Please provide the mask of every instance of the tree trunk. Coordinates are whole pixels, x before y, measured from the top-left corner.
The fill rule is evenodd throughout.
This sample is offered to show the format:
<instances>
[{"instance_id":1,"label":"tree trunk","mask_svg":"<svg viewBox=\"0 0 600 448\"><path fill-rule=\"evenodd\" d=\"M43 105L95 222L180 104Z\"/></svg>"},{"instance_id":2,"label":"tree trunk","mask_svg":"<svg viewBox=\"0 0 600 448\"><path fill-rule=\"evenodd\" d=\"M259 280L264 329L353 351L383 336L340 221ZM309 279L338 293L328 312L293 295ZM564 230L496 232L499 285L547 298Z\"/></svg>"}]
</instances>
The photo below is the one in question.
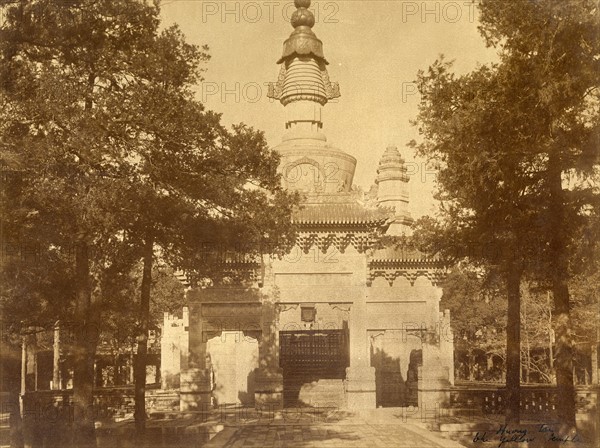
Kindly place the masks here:
<instances>
[{"instance_id":1,"label":"tree trunk","mask_svg":"<svg viewBox=\"0 0 600 448\"><path fill-rule=\"evenodd\" d=\"M60 378L60 321L56 321L54 329L53 350L53 372L52 389L57 390L61 389Z\"/></svg>"},{"instance_id":2,"label":"tree trunk","mask_svg":"<svg viewBox=\"0 0 600 448\"><path fill-rule=\"evenodd\" d=\"M141 286L141 293L139 323L139 332L137 338L137 354L134 366L135 413L135 420L136 433L139 439L144 435L145 431L146 418L145 399L146 367L148 346L147 346L149 322L150 299L152 278L153 250L154 241L152 236L148 234L144 245L143 262L143 270Z\"/></svg>"},{"instance_id":3,"label":"tree trunk","mask_svg":"<svg viewBox=\"0 0 600 448\"><path fill-rule=\"evenodd\" d=\"M573 337L571 331L572 325L570 313L570 299L568 287L568 255L566 235L565 211L560 164L557 152L550 152L549 157L549 176L551 197L550 210L552 236L550 241L552 290L554 299L554 314L556 326L556 359L555 363L557 383L557 410L558 418L561 423L561 434L571 433L576 430L575 413L575 396L573 372Z\"/></svg>"},{"instance_id":4,"label":"tree trunk","mask_svg":"<svg viewBox=\"0 0 600 448\"><path fill-rule=\"evenodd\" d=\"M39 350L37 338L37 327L32 335L32 339L33 343L32 348L33 357L32 355L33 365L33 391L39 391L38 382L39 375L38 362L38 356Z\"/></svg>"},{"instance_id":5,"label":"tree trunk","mask_svg":"<svg viewBox=\"0 0 600 448\"><path fill-rule=\"evenodd\" d=\"M593 343L591 347L591 384L597 385L599 384L598 379L598 361L597 344Z\"/></svg>"},{"instance_id":6,"label":"tree trunk","mask_svg":"<svg viewBox=\"0 0 600 448\"><path fill-rule=\"evenodd\" d=\"M506 276L508 305L507 316L507 331L506 335L507 339L506 372L506 401L505 418L506 424L518 424L520 419L520 400L521 396L520 379L521 364L520 359L520 284L522 271L513 260L509 265Z\"/></svg>"},{"instance_id":7,"label":"tree trunk","mask_svg":"<svg viewBox=\"0 0 600 448\"><path fill-rule=\"evenodd\" d=\"M75 303L75 331L73 349L73 403L74 407L73 438L74 445L78 448L91 447L96 447L93 392L94 378L94 364L99 335L97 312L92 303L92 293L90 281L91 275L88 244L84 241L78 239L75 250L75 286L76 292ZM85 110L89 112L93 106L93 89L96 75L89 73L87 81L88 91L85 100Z\"/></svg>"},{"instance_id":8,"label":"tree trunk","mask_svg":"<svg viewBox=\"0 0 600 448\"><path fill-rule=\"evenodd\" d=\"M556 375L554 365L554 351L553 347L554 343L554 332L552 324L552 310L550 300L550 293L548 290L547 295L547 305L549 313L548 327L549 345L548 344L549 352L549 363L551 383L552 385L556 385Z\"/></svg>"},{"instance_id":9,"label":"tree trunk","mask_svg":"<svg viewBox=\"0 0 600 448\"><path fill-rule=\"evenodd\" d=\"M21 364L20 401L20 414L22 418L24 415L24 411L23 398L27 390L27 356L28 358L27 336L23 336L22 339Z\"/></svg>"},{"instance_id":10,"label":"tree trunk","mask_svg":"<svg viewBox=\"0 0 600 448\"><path fill-rule=\"evenodd\" d=\"M93 404L94 362L99 334L99 329L97 325L96 313L91 300L89 249L86 243L81 242L77 245L75 258L76 284L76 303L75 316L76 322L75 341L73 351L73 371L74 428L73 433L75 447L96 447Z\"/></svg>"},{"instance_id":11,"label":"tree trunk","mask_svg":"<svg viewBox=\"0 0 600 448\"><path fill-rule=\"evenodd\" d=\"M474 360L473 351L469 349L468 354L468 377L469 381L474 381Z\"/></svg>"},{"instance_id":12,"label":"tree trunk","mask_svg":"<svg viewBox=\"0 0 600 448\"><path fill-rule=\"evenodd\" d=\"M530 348L529 333L528 319L527 312L527 300L523 300L523 315L525 335L526 354L525 371L525 383L529 383L530 381L531 352Z\"/></svg>"}]
</instances>

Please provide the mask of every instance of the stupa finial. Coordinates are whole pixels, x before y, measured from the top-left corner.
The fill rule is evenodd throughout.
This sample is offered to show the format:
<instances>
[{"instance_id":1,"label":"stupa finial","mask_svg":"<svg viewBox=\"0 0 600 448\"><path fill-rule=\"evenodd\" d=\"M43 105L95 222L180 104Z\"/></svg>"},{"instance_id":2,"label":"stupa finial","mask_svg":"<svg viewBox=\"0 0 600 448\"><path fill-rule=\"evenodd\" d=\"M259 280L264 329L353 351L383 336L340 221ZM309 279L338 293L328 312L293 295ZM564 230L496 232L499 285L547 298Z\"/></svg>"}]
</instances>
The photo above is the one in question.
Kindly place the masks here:
<instances>
[{"instance_id":1,"label":"stupa finial","mask_svg":"<svg viewBox=\"0 0 600 448\"><path fill-rule=\"evenodd\" d=\"M294 29L290 36L284 43L284 47L282 57L276 62L279 64L294 56L306 56L310 55L327 65L328 63L323 54L323 45L311 29L315 23L315 19L313 13L308 9L311 3L311 0L295 0L296 11L292 14L290 22Z\"/></svg>"},{"instance_id":2,"label":"stupa finial","mask_svg":"<svg viewBox=\"0 0 600 448\"><path fill-rule=\"evenodd\" d=\"M291 16L291 25L295 28L301 27L306 26L304 27L312 28L315 23L315 19L313 13L309 9L311 2L310 0L295 0L294 3L297 9Z\"/></svg>"}]
</instances>

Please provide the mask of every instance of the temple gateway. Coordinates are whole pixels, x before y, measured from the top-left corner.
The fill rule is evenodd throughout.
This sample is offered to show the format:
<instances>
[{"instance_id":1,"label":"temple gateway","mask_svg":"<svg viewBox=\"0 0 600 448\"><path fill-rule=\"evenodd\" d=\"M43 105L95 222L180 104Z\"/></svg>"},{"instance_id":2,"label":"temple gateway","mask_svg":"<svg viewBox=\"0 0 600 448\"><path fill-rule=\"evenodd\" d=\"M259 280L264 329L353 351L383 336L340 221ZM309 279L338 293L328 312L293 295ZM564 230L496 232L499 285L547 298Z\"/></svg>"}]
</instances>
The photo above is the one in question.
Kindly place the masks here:
<instances>
[{"instance_id":1,"label":"temple gateway","mask_svg":"<svg viewBox=\"0 0 600 448\"><path fill-rule=\"evenodd\" d=\"M365 410L381 406L439 406L445 398L443 390L453 383L453 347L449 313L439 311L443 267L439 260L418 252L377 245L385 235L409 234L412 220L409 210L408 177L400 152L391 146L382 153L371 195L365 195L352 186L357 159L329 143L323 131L322 110L328 101L341 95L338 85L330 81L322 43L311 30L315 22L307 0L298 0L291 21L294 30L284 44L278 80L269 87L269 96L280 101L285 109L285 135L276 149L281 155L280 169L285 188L303 192L303 206L292 216L297 231L295 247L283 258L266 254L260 259L221 260L228 281L187 288L188 305L182 319L166 314L161 345L161 375L164 388L179 387L182 411L226 404L262 407L323 406Z\"/></svg>"}]
</instances>

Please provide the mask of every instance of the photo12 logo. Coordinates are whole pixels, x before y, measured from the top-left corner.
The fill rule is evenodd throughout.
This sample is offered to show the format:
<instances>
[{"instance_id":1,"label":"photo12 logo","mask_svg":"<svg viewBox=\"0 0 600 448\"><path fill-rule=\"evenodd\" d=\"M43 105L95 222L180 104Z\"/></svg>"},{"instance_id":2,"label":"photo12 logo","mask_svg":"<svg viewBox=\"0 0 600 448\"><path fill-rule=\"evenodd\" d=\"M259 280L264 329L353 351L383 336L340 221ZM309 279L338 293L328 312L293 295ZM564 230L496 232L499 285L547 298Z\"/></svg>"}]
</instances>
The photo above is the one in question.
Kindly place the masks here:
<instances>
[{"instance_id":1,"label":"photo12 logo","mask_svg":"<svg viewBox=\"0 0 600 448\"><path fill-rule=\"evenodd\" d=\"M422 23L430 22L439 23L455 23L466 20L470 23L474 23L476 16L475 12L477 5L474 0L461 2L453 1L434 1L429 0L425 1L402 1L402 23L406 23L410 21L419 21Z\"/></svg>"},{"instance_id":2,"label":"photo12 logo","mask_svg":"<svg viewBox=\"0 0 600 448\"><path fill-rule=\"evenodd\" d=\"M267 98L267 95L269 83L249 82L242 83L238 82L228 84L224 82L216 82L206 81L201 83L201 102L206 103L209 101L225 103L232 102L238 104L242 102L251 103L257 103L266 98L270 103L275 101Z\"/></svg>"},{"instance_id":3,"label":"photo12 logo","mask_svg":"<svg viewBox=\"0 0 600 448\"><path fill-rule=\"evenodd\" d=\"M269 23L273 23L277 20L281 20L287 23L291 21L292 14L298 9L294 2L288 2L266 1L259 2L247 1L202 1L201 17L202 23L206 23L212 20L224 23L230 22L237 23L254 23L265 21ZM312 12L315 19L315 23L338 23L339 2L326 1L328 2L312 2L308 9Z\"/></svg>"},{"instance_id":4,"label":"photo12 logo","mask_svg":"<svg viewBox=\"0 0 600 448\"><path fill-rule=\"evenodd\" d=\"M251 81L241 82L225 82L203 81L200 85L200 98L203 103L211 102L230 103L240 104L241 102L254 104L265 100L271 103L279 101L273 98L271 93L273 88L273 83L269 82L260 83ZM303 82L303 86L296 86L292 87L287 90L288 94L305 95L312 95L317 96L323 91L323 84L319 82ZM330 103L337 103L339 98L332 98L327 101Z\"/></svg>"}]
</instances>

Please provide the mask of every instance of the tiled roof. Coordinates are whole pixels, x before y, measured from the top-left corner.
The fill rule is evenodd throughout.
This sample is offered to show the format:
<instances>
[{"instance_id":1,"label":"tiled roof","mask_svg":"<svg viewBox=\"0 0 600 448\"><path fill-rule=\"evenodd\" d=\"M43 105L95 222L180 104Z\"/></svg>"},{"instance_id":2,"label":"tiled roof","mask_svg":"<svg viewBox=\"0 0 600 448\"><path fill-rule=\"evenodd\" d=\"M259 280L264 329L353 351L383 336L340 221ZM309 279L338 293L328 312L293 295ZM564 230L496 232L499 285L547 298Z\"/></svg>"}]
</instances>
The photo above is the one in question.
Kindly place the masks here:
<instances>
[{"instance_id":1,"label":"tiled roof","mask_svg":"<svg viewBox=\"0 0 600 448\"><path fill-rule=\"evenodd\" d=\"M292 217L294 224L315 225L355 225L368 224L383 225L391 216L389 210L377 208L368 208L357 202L348 202L344 203L330 203L304 204L301 209L297 210Z\"/></svg>"}]
</instances>

